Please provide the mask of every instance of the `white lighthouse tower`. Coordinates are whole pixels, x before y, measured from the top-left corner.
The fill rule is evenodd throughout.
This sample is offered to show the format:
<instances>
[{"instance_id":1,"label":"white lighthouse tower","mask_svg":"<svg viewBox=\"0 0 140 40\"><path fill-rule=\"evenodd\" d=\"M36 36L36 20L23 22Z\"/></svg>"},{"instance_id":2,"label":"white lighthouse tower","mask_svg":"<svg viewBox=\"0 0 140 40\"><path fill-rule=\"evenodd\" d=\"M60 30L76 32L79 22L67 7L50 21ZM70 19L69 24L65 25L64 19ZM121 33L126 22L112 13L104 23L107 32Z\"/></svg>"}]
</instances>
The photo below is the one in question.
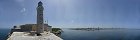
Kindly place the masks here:
<instances>
[{"instance_id":1,"label":"white lighthouse tower","mask_svg":"<svg viewBox=\"0 0 140 40\"><path fill-rule=\"evenodd\" d=\"M44 23L43 18L43 11L44 9L42 5L44 4L40 1L38 4L37 9L37 29L36 33L38 34L43 33L44 29L44 24L43 21Z\"/></svg>"}]
</instances>

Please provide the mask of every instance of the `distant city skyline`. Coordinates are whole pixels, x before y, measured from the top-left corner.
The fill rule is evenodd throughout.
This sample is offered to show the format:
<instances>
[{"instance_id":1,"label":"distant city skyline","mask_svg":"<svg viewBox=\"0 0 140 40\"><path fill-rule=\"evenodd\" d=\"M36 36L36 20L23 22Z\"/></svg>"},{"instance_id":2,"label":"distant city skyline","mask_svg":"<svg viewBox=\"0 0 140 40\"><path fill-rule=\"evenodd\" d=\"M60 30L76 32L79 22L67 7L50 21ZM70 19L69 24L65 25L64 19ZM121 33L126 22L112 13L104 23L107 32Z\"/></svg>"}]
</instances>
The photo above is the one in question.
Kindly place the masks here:
<instances>
[{"instance_id":1,"label":"distant city skyline","mask_svg":"<svg viewBox=\"0 0 140 40\"><path fill-rule=\"evenodd\" d=\"M68 28L89 27L98 27L109 28L107 27L114 28L140 28L140 0L0 0L0 28L11 28L16 25L16 26L20 25L29 24L36 24L36 19L37 13L36 8L39 1L41 1L43 2L44 10L44 24L46 19L46 21L48 20L49 25L51 25L53 27Z\"/></svg>"}]
</instances>

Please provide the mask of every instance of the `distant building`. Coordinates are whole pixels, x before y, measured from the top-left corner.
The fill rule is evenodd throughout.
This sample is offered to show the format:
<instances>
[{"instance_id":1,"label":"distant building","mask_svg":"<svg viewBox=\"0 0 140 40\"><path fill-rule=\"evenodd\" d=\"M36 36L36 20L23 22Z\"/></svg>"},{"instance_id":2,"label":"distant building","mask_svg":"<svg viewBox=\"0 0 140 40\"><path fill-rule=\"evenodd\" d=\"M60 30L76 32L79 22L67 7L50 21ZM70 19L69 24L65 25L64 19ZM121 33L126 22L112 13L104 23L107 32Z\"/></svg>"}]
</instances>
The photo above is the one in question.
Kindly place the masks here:
<instances>
[{"instance_id":1,"label":"distant building","mask_svg":"<svg viewBox=\"0 0 140 40\"><path fill-rule=\"evenodd\" d=\"M51 32L52 32L52 26L48 25L49 24L44 24L44 31Z\"/></svg>"},{"instance_id":2,"label":"distant building","mask_svg":"<svg viewBox=\"0 0 140 40\"><path fill-rule=\"evenodd\" d=\"M20 26L21 30L26 32L35 31L37 30L37 24L24 24L26 25L22 25ZM49 24L44 24L44 31L50 32L49 31L51 32L52 26L48 25Z\"/></svg>"},{"instance_id":3,"label":"distant building","mask_svg":"<svg viewBox=\"0 0 140 40\"><path fill-rule=\"evenodd\" d=\"M32 29L33 25L36 25L34 24L24 24L26 25L22 25L20 26L21 30L21 31L25 32L29 32L33 30Z\"/></svg>"},{"instance_id":4,"label":"distant building","mask_svg":"<svg viewBox=\"0 0 140 40\"><path fill-rule=\"evenodd\" d=\"M10 34L12 34L14 32L21 32L21 28L16 26L14 26L11 30Z\"/></svg>"}]
</instances>

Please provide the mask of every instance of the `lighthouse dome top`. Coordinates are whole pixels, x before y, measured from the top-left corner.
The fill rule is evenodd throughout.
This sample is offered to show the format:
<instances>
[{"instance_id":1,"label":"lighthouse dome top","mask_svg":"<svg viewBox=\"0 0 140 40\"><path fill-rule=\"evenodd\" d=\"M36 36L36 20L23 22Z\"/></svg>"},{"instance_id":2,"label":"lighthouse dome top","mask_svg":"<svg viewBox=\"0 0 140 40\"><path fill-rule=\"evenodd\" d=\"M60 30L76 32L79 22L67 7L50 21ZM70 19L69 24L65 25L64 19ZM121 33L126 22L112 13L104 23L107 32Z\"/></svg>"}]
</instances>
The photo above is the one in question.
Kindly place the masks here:
<instances>
[{"instance_id":1,"label":"lighthouse dome top","mask_svg":"<svg viewBox=\"0 0 140 40\"><path fill-rule=\"evenodd\" d=\"M43 4L40 0L40 2L38 2L38 5L42 5Z\"/></svg>"}]
</instances>

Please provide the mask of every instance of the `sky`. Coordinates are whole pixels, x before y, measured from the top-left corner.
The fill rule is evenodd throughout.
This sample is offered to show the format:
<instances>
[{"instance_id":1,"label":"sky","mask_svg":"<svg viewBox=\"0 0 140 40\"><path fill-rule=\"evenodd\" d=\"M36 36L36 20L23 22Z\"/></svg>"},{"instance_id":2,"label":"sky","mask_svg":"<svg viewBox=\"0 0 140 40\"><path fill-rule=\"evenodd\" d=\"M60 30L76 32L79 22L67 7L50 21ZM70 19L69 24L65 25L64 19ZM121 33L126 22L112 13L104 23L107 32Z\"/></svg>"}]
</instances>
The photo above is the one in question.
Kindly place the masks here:
<instances>
[{"instance_id":1,"label":"sky","mask_svg":"<svg viewBox=\"0 0 140 40\"><path fill-rule=\"evenodd\" d=\"M53 27L66 28L70 28L89 27L94 27L111 28L140 28L140 0L0 0L0 28L11 28L16 25L17 26L27 24L36 24L36 17L37 13L36 8L39 1L41 1L43 2L44 12L44 20L47 21L48 19L48 23L50 25ZM47 22L43 22L46 23L47 23Z\"/></svg>"}]
</instances>

